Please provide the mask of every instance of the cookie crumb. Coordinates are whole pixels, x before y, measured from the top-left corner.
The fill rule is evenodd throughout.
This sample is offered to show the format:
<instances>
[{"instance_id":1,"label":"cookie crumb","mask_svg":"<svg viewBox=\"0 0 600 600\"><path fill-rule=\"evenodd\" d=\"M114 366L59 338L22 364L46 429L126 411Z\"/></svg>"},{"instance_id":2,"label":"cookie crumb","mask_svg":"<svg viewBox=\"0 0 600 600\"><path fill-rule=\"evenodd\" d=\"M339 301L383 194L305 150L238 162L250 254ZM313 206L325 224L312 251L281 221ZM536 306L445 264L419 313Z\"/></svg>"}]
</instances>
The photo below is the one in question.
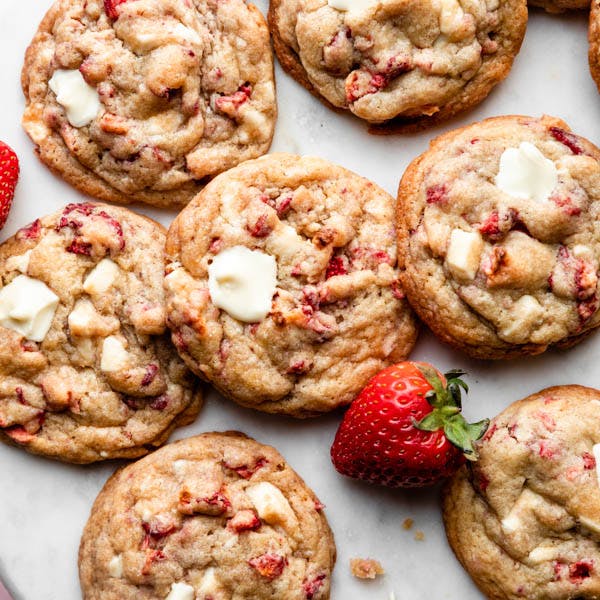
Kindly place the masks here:
<instances>
[{"instance_id":1,"label":"cookie crumb","mask_svg":"<svg viewBox=\"0 0 600 600\"><path fill-rule=\"evenodd\" d=\"M414 523L414 520L411 518L407 518L403 521L402 525L403 529L408 530L409 530L413 527Z\"/></svg>"},{"instance_id":2,"label":"cookie crumb","mask_svg":"<svg viewBox=\"0 0 600 600\"><path fill-rule=\"evenodd\" d=\"M425 539L425 535L423 531L418 530L418 531L415 532L414 539L417 541L424 541Z\"/></svg>"},{"instance_id":3,"label":"cookie crumb","mask_svg":"<svg viewBox=\"0 0 600 600\"><path fill-rule=\"evenodd\" d=\"M360 579L374 579L379 575L383 575L385 572L380 563L373 559L367 559L355 558L350 560L350 567L352 575Z\"/></svg>"}]
</instances>

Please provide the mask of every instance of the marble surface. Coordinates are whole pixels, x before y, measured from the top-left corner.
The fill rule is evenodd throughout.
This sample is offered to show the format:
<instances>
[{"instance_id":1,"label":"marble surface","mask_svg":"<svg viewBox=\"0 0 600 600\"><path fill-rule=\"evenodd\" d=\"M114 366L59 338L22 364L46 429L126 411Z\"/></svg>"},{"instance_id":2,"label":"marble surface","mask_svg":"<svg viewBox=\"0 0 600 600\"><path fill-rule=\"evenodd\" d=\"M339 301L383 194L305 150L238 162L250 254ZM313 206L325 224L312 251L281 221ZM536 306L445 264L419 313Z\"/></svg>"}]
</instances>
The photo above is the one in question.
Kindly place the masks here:
<instances>
[{"instance_id":1,"label":"marble surface","mask_svg":"<svg viewBox=\"0 0 600 600\"><path fill-rule=\"evenodd\" d=\"M439 490L402 492L371 487L338 476L329 462L329 448L340 418L340 413L305 422L263 415L237 407L211 391L197 423L176 432L175 439L210 430L237 429L277 447L320 496L336 537L339 557L332 592L332 600L388 600L394 597L400 600L473 600L482 598L453 556L446 542L439 512ZM441 127L410 136L372 137L359 121L329 111L277 68L278 97L280 114L272 150L321 155L372 179L394 195L402 172L411 159L423 151L434 135L485 117L503 114L551 114L564 118L574 130L600 143L600 101L587 67L587 14L552 16L533 10L524 44L508 79L479 107ZM74 600L80 597L77 572L77 552L80 534L96 495L117 463L78 467L51 462L2 445L0 449L0 575L17 600ZM18 82L23 53L51 0L1 0L0 7L0 138L12 145L21 157L22 173L14 207L0 241L36 217L83 198L39 164L19 124L24 102ZM441 368L460 367L468 370L471 389L464 412L473 420L496 414L510 402L549 385L577 383L600 387L597 359L600 355L600 335L594 336L567 353L550 353L541 357L498 364L471 361L439 344L428 331L423 331L412 358L431 361ZM382 562L387 574L373 582L361 582L349 576L350 557L375 557ZM175 214L135 207L168 225ZM402 523L408 516L416 521L412 531L403 530ZM415 540L416 530L424 532L424 541ZM258 1L260 9L266 10L266 0Z\"/></svg>"}]
</instances>

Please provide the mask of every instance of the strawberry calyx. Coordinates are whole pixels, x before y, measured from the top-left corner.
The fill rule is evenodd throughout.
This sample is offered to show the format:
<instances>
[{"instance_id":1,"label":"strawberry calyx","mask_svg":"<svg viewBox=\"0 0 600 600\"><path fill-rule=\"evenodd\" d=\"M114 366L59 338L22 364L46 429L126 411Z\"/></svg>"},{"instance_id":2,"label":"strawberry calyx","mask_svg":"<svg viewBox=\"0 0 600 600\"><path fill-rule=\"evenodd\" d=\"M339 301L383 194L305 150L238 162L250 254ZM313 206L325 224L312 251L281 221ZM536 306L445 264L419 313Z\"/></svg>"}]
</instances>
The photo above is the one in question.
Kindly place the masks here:
<instances>
[{"instance_id":1,"label":"strawberry calyx","mask_svg":"<svg viewBox=\"0 0 600 600\"><path fill-rule=\"evenodd\" d=\"M461 393L463 389L468 394L468 386L461 378L466 372L459 370L452 370L444 375L445 382L441 379L436 370L429 366L419 365L418 368L423 376L432 388L424 397L432 407L432 411L419 422L414 421L413 424L418 430L434 432L442 429L449 442L460 449L468 460L475 461L478 457L474 443L484 435L489 425L489 418L472 424L468 423L461 413L462 403Z\"/></svg>"}]
</instances>

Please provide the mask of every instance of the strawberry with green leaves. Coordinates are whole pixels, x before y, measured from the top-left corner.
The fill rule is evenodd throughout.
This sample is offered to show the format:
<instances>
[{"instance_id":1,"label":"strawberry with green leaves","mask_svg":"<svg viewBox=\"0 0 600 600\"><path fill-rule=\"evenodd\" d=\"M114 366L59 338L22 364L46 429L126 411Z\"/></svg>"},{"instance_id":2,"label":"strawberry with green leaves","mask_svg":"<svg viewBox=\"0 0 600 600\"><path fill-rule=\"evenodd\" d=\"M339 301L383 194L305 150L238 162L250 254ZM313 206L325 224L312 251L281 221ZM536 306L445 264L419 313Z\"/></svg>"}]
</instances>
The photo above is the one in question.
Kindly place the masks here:
<instances>
[{"instance_id":1,"label":"strawberry with green leaves","mask_svg":"<svg viewBox=\"0 0 600 600\"><path fill-rule=\"evenodd\" d=\"M331 451L331 458L336 469L344 475L391 487L420 487L432 484L453 474L466 460L477 460L474 442L483 436L489 424L489 419L470 425L461 414L461 390L468 392L468 386L461 378L465 373L456 369L444 375L426 363L404 362L385 369L373 377L350 406L337 432Z\"/></svg>"},{"instance_id":2,"label":"strawberry with green leaves","mask_svg":"<svg viewBox=\"0 0 600 600\"><path fill-rule=\"evenodd\" d=\"M6 222L12 203L19 175L19 164L18 159L14 151L6 144L0 141L0 228L2 228Z\"/></svg>"}]
</instances>

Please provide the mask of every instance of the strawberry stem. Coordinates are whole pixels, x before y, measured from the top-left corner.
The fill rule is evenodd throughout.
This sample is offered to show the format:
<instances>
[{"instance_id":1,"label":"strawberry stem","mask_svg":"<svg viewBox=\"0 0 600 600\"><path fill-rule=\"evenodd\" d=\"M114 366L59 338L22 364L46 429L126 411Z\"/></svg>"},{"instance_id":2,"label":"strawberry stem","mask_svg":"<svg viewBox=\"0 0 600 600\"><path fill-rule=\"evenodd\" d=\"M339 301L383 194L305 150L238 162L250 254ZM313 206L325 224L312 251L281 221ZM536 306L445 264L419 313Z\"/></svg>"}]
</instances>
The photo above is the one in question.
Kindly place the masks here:
<instances>
[{"instance_id":1,"label":"strawberry stem","mask_svg":"<svg viewBox=\"0 0 600 600\"><path fill-rule=\"evenodd\" d=\"M419 370L433 389L424 396L432 407L432 411L419 422L412 422L416 428L426 431L437 431L442 429L446 437L450 442L461 450L466 458L473 461L478 458L474 443L484 435L489 425L489 418L470 425L460 413L462 406L462 390L468 393L468 385L460 378L467 373L458 369L452 370L444 375L446 381L445 385L434 368L427 366L418 366Z\"/></svg>"}]
</instances>

